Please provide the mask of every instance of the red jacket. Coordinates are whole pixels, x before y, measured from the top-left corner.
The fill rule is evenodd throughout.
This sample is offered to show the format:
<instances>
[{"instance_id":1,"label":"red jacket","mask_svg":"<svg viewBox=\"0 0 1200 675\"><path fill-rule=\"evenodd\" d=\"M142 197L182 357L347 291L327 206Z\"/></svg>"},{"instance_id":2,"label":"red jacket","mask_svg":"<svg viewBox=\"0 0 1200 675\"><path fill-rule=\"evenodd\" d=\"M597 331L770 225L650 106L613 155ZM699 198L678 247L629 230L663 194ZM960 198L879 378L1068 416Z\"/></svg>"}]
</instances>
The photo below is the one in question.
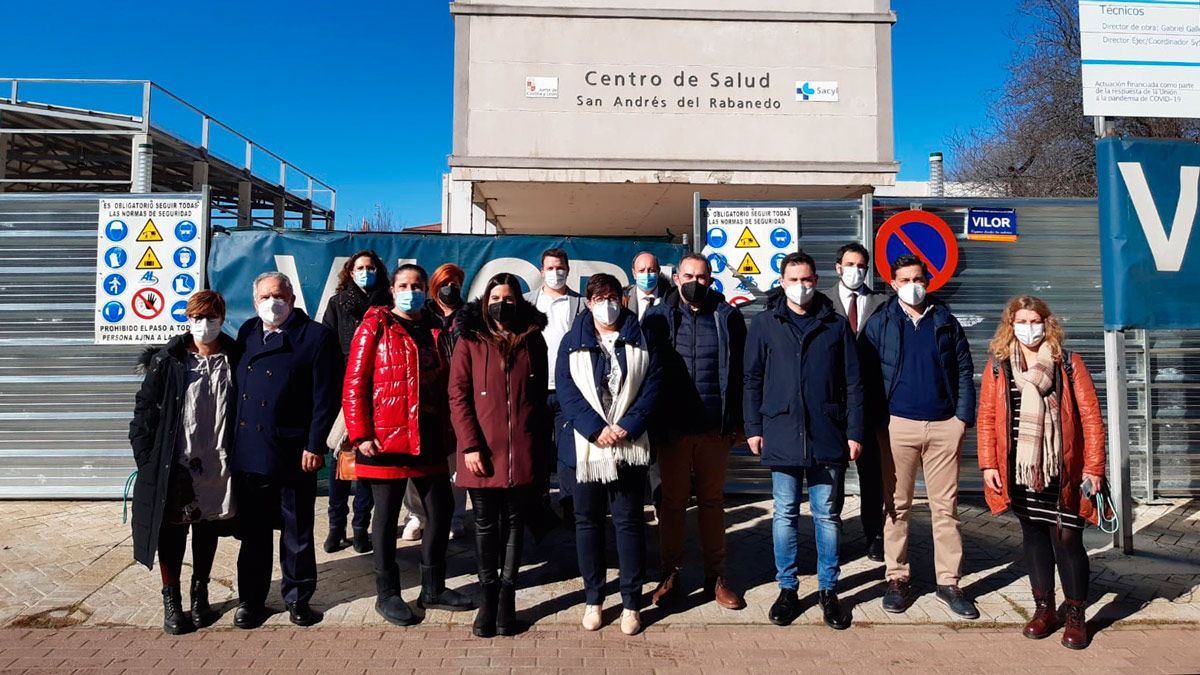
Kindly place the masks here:
<instances>
[{"instance_id":1,"label":"red jacket","mask_svg":"<svg viewBox=\"0 0 1200 675\"><path fill-rule=\"evenodd\" d=\"M521 300L514 327L519 336L506 362L498 344L491 339L481 313L481 305L477 300L464 308L459 316L459 336L453 354L449 387L451 418L458 447L456 485L466 488L504 488L530 485L546 480L553 456L551 439L552 425L547 403L548 371L547 347L541 332L546 323L545 315ZM464 454L479 451L490 474L482 477L473 474L465 467Z\"/></svg>"},{"instance_id":2,"label":"red jacket","mask_svg":"<svg viewBox=\"0 0 1200 675\"><path fill-rule=\"evenodd\" d=\"M436 418L438 431L444 432L447 407L444 393L447 369L443 332L435 321L423 323L434 339L433 362L422 364L418 344L388 307L373 307L366 313L351 342L343 388L343 408L349 439L356 445L364 440L377 439L381 447L379 456L368 458L359 453L356 462L357 475L364 478L393 479L446 471L444 438L431 438L429 418ZM437 447L423 448L420 421L422 413L426 416L426 444ZM426 391L425 401L421 398L422 377L433 377L434 383L424 382ZM431 397L430 390L439 394Z\"/></svg>"},{"instance_id":3,"label":"red jacket","mask_svg":"<svg viewBox=\"0 0 1200 675\"><path fill-rule=\"evenodd\" d=\"M1064 511L1077 513L1086 520L1096 523L1096 516L1093 502L1081 498L1080 486L1084 473L1100 476L1105 475L1105 429L1093 381L1081 357L1075 352L1071 355L1072 373L1069 378L1061 361L1058 365L1058 382L1063 453L1063 466L1061 470L1059 504ZM985 498L994 515L1001 513L1010 507L1008 471L1013 413L1009 409L1009 377L1005 368L994 366L991 357L983 373L977 422L978 457L980 469L995 469L999 471L1002 489L998 492L985 486Z\"/></svg>"}]
</instances>

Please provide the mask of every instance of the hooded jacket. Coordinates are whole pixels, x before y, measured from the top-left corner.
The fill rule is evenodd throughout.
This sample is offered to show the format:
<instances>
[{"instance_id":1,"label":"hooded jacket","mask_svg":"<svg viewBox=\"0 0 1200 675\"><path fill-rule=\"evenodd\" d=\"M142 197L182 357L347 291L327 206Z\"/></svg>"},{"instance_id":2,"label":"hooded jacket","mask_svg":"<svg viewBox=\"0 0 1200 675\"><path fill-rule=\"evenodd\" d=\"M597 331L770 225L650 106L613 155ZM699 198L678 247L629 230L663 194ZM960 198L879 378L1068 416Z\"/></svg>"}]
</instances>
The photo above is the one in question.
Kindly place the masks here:
<instances>
[{"instance_id":1,"label":"hooded jacket","mask_svg":"<svg viewBox=\"0 0 1200 675\"><path fill-rule=\"evenodd\" d=\"M547 318L527 302L517 302L518 315L510 324L517 338L506 358L483 317L482 300L467 304L458 314L456 325L458 337L451 364L449 387L451 420L457 440L456 485L465 488L508 488L544 482L548 476L553 457L551 437L552 424L547 403L548 363L545 341L541 334ZM471 452L479 452L490 473L486 476L476 476L465 467L464 455Z\"/></svg>"}]
</instances>

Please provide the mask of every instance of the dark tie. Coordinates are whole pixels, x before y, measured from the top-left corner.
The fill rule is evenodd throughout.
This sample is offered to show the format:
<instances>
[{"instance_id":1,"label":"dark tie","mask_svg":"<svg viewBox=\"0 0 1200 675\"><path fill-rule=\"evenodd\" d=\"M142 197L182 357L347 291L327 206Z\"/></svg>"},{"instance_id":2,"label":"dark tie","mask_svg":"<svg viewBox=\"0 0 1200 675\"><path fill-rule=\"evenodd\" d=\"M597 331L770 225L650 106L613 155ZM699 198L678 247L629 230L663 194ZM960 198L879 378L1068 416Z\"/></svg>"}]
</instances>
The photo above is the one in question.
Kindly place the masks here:
<instances>
[{"instance_id":1,"label":"dark tie","mask_svg":"<svg viewBox=\"0 0 1200 675\"><path fill-rule=\"evenodd\" d=\"M857 303L858 293L852 292L850 296L848 311L848 320L853 332L857 335L858 327L858 312Z\"/></svg>"},{"instance_id":2,"label":"dark tie","mask_svg":"<svg viewBox=\"0 0 1200 675\"><path fill-rule=\"evenodd\" d=\"M263 341L264 345L268 345L272 343L280 334L279 332L267 332L264 336Z\"/></svg>"}]
</instances>

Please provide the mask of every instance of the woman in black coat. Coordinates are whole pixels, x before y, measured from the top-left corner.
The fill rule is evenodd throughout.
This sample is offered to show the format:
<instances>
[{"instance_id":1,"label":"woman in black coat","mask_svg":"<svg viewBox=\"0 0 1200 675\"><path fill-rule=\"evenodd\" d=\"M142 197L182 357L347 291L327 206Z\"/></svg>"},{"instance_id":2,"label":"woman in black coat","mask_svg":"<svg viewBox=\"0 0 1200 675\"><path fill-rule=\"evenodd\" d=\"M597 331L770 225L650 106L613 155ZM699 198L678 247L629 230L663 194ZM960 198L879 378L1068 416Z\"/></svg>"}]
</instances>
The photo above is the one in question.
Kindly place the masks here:
<instances>
[{"instance_id":1,"label":"woman in black coat","mask_svg":"<svg viewBox=\"0 0 1200 675\"><path fill-rule=\"evenodd\" d=\"M138 361L145 374L136 401L129 436L138 471L134 489L132 528L135 560L151 568L157 555L163 586L164 632L181 635L216 620L208 602L207 587L219 536L231 533L235 510L229 452L236 415L233 373L238 361L234 340L221 332L225 315L225 300L215 291L201 291L192 296L186 308L189 332L173 338L164 348L148 348ZM193 567L190 616L182 610L180 579L189 528L192 533Z\"/></svg>"},{"instance_id":2,"label":"woman in black coat","mask_svg":"<svg viewBox=\"0 0 1200 675\"><path fill-rule=\"evenodd\" d=\"M392 299L388 286L387 269L379 256L372 250L362 250L353 254L343 265L335 294L328 303L322 322L337 335L343 358L343 372L353 336L368 309L373 306L391 307ZM322 547L330 554L352 544L346 537L346 527L349 510L347 502L351 492L351 480L338 480L332 471L329 482L329 497L328 508L329 532ZM366 553L372 550L368 531L373 503L370 489L364 481L354 481L353 547L357 553Z\"/></svg>"}]
</instances>

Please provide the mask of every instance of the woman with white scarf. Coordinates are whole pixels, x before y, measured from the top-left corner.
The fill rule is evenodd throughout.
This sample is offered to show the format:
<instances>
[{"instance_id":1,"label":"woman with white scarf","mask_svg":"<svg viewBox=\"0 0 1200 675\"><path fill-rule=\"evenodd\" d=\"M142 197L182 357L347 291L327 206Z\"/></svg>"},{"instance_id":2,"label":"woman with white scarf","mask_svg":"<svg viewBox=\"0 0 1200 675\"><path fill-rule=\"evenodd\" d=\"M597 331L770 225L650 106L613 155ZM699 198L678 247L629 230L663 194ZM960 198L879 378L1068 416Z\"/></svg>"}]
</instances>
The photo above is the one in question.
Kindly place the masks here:
<instances>
[{"instance_id":1,"label":"woman with white scarf","mask_svg":"<svg viewBox=\"0 0 1200 675\"><path fill-rule=\"evenodd\" d=\"M651 458L647 427L658 398L660 372L656 355L647 342L635 315L621 305L622 287L614 276L602 273L591 276L586 289L588 311L581 313L561 342L556 365L557 394L568 425L558 432L574 436L577 482L574 493L577 553L587 601L581 623L588 630L599 630L606 578L605 515L611 511L616 537L623 610L620 629L628 636L641 631L642 588L645 578L644 486Z\"/></svg>"},{"instance_id":2,"label":"woman with white scarf","mask_svg":"<svg viewBox=\"0 0 1200 675\"><path fill-rule=\"evenodd\" d=\"M1081 357L1064 349L1061 323L1040 298L1019 295L1008 302L990 346L991 357L983 374L977 425L979 463L983 473L986 499L994 515L1011 508L1021 524L1025 558L1035 602L1035 613L1022 632L1030 639L1043 639L1064 626L1062 645L1081 650L1089 643L1084 617L1089 577L1088 557L1081 538L1087 521L1096 522L1095 507L1087 495L1100 491L1105 475L1105 430L1093 381ZM1060 617L1055 601L1054 572L1057 565L1065 596L1064 611Z\"/></svg>"}]
</instances>

